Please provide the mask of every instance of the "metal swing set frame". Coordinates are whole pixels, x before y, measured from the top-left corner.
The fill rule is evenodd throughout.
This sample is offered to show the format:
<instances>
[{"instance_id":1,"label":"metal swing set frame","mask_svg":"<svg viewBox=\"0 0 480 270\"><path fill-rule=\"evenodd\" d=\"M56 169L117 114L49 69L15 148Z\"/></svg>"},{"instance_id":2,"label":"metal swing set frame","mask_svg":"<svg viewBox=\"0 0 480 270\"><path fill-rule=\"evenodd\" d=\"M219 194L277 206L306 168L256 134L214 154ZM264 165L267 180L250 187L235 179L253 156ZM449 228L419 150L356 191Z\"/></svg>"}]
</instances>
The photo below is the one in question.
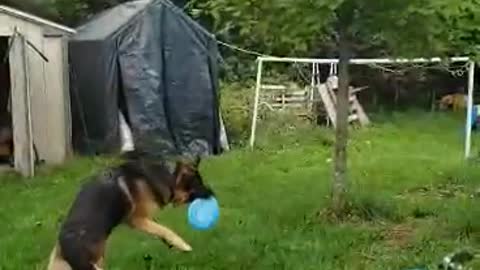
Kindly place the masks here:
<instances>
[{"instance_id":1,"label":"metal swing set frame","mask_svg":"<svg viewBox=\"0 0 480 270\"><path fill-rule=\"evenodd\" d=\"M394 59L383 58L377 59L368 58L360 59L351 59L349 63L353 65L391 64L410 64L433 63L440 63L446 60L451 63L464 63L468 64L468 79L467 110L465 126L464 153L464 157L467 159L471 157L472 125L473 98L474 90L475 62L468 57L453 57L445 59L437 57L435 58ZM333 65L338 64L339 60L337 59L325 59L303 58L275 57L271 56L259 56L257 59L257 69L254 102L252 117L250 140L249 143L251 148L253 148L255 144L255 140L258 121L258 114L260 99L260 95L262 83L263 68L265 63L297 63L310 64L313 66L321 64L328 64Z\"/></svg>"}]
</instances>

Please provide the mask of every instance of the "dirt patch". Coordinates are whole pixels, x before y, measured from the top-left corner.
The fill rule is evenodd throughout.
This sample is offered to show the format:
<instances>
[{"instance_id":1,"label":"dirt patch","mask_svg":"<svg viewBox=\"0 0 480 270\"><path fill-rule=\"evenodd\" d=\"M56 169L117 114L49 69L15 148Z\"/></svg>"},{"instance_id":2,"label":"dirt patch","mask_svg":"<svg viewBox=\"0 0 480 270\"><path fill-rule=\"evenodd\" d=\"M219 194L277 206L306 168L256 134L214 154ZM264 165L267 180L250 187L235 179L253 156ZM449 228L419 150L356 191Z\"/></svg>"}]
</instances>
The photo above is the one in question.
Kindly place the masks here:
<instances>
[{"instance_id":1,"label":"dirt patch","mask_svg":"<svg viewBox=\"0 0 480 270\"><path fill-rule=\"evenodd\" d=\"M386 203L385 201L377 200L372 197L363 197L350 200L347 201L341 209L336 210L332 207L327 207L317 212L317 218L334 224L343 223L374 223L397 222L403 220L403 217L399 215L394 205L390 203Z\"/></svg>"},{"instance_id":2,"label":"dirt patch","mask_svg":"<svg viewBox=\"0 0 480 270\"><path fill-rule=\"evenodd\" d=\"M388 228L385 228L382 233L382 237L385 241L386 245L392 248L408 248L412 246L415 233L415 226L412 221L408 223L394 225Z\"/></svg>"},{"instance_id":3,"label":"dirt patch","mask_svg":"<svg viewBox=\"0 0 480 270\"><path fill-rule=\"evenodd\" d=\"M472 198L479 197L480 193L480 189L476 190L469 189L465 185L452 183L445 183L447 184L442 184L426 186L421 186L408 189L398 195L397 197L402 198L414 196L425 197L435 197L441 199L468 197Z\"/></svg>"}]
</instances>

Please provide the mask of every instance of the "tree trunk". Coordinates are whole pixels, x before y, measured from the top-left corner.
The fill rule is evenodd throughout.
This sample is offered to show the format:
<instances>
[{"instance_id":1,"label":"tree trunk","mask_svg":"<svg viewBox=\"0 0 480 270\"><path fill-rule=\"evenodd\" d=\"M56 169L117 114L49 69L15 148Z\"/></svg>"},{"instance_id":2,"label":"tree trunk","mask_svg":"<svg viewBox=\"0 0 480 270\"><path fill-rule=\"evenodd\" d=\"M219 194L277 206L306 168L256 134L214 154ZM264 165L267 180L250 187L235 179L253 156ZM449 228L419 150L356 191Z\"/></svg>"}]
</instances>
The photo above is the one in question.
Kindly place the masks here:
<instances>
[{"instance_id":1,"label":"tree trunk","mask_svg":"<svg viewBox=\"0 0 480 270\"><path fill-rule=\"evenodd\" d=\"M373 102L372 100L373 105L372 103L373 108L377 111L379 111L378 104L378 91L380 90L376 89L373 92L372 90L373 94L373 98L372 96Z\"/></svg>"},{"instance_id":2,"label":"tree trunk","mask_svg":"<svg viewBox=\"0 0 480 270\"><path fill-rule=\"evenodd\" d=\"M436 110L436 89L437 88L433 87L431 93L431 102L430 106L431 108L431 112L435 112Z\"/></svg>"},{"instance_id":3,"label":"tree trunk","mask_svg":"<svg viewBox=\"0 0 480 270\"><path fill-rule=\"evenodd\" d=\"M339 88L337 92L337 117L336 121L337 125L336 130L336 139L334 153L334 172L332 192L332 204L334 212L338 215L341 215L345 207L346 201L346 192L348 187L347 174L347 150L348 134L349 94L349 59L350 59L348 43L344 41L340 41L339 72Z\"/></svg>"},{"instance_id":4,"label":"tree trunk","mask_svg":"<svg viewBox=\"0 0 480 270\"><path fill-rule=\"evenodd\" d=\"M397 110L399 106L399 99L400 95L399 92L399 85L398 87L397 83L395 79L393 82L394 92L395 90L394 97L394 109Z\"/></svg>"}]
</instances>

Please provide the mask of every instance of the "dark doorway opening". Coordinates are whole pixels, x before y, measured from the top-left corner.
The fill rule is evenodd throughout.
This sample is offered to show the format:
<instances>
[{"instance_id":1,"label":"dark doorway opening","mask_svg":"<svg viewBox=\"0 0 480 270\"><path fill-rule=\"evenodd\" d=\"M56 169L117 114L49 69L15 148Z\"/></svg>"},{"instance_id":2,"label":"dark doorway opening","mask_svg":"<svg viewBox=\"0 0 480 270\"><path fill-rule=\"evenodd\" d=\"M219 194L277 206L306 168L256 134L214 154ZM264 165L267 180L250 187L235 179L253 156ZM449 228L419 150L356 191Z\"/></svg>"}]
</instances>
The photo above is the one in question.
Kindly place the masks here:
<instances>
[{"instance_id":1,"label":"dark doorway opening","mask_svg":"<svg viewBox=\"0 0 480 270\"><path fill-rule=\"evenodd\" d=\"M11 92L11 84L9 54L9 37L0 37L0 166L5 165L13 166L13 130L11 112L12 109L10 96Z\"/></svg>"}]
</instances>

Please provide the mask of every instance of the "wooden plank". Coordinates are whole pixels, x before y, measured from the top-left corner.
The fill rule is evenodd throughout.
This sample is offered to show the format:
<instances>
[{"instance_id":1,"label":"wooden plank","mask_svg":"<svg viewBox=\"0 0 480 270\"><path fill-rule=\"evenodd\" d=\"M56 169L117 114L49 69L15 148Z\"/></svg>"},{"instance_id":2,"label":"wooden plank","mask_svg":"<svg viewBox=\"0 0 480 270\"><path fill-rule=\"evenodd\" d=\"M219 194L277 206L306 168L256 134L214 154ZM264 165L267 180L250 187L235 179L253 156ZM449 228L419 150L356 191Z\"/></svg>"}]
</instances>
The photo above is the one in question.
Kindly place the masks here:
<instances>
[{"instance_id":1,"label":"wooden plank","mask_svg":"<svg viewBox=\"0 0 480 270\"><path fill-rule=\"evenodd\" d=\"M23 176L30 177L34 175L34 157L30 105L30 84L29 77L27 73L28 67L28 61L26 51L26 43L23 37L16 35L13 39L12 48L10 52L10 61L12 88L11 90L12 102L12 116L14 140L14 157L15 169L20 172Z\"/></svg>"},{"instance_id":2,"label":"wooden plank","mask_svg":"<svg viewBox=\"0 0 480 270\"><path fill-rule=\"evenodd\" d=\"M230 149L228 138L226 130L221 112L220 110L219 113L220 131L220 142L221 146L224 151L229 151Z\"/></svg>"},{"instance_id":3,"label":"wooden plank","mask_svg":"<svg viewBox=\"0 0 480 270\"><path fill-rule=\"evenodd\" d=\"M317 88L325 108L327 112L327 114L333 126L336 128L336 108L328 89L325 84L320 84Z\"/></svg>"},{"instance_id":4,"label":"wooden plank","mask_svg":"<svg viewBox=\"0 0 480 270\"><path fill-rule=\"evenodd\" d=\"M290 102L299 102L306 103L307 99L304 97L283 97L285 98L279 97L275 97L277 98L273 98L272 101L281 103Z\"/></svg>"},{"instance_id":5,"label":"wooden plank","mask_svg":"<svg viewBox=\"0 0 480 270\"><path fill-rule=\"evenodd\" d=\"M355 98L352 104L352 106L354 109L356 113L357 116L358 114L358 120L360 121L361 125L365 126L370 124L370 121L363 108L358 100L355 95Z\"/></svg>"},{"instance_id":6,"label":"wooden plank","mask_svg":"<svg viewBox=\"0 0 480 270\"><path fill-rule=\"evenodd\" d=\"M305 107L305 104L297 103L284 104L278 103L274 103L276 104L271 104L269 105L273 108L288 108L286 107L291 108L300 108Z\"/></svg>"},{"instance_id":7,"label":"wooden plank","mask_svg":"<svg viewBox=\"0 0 480 270\"><path fill-rule=\"evenodd\" d=\"M261 85L261 89L264 90L286 90L287 88L286 86L282 85Z\"/></svg>"},{"instance_id":8,"label":"wooden plank","mask_svg":"<svg viewBox=\"0 0 480 270\"><path fill-rule=\"evenodd\" d=\"M43 107L45 117L48 118L48 122L44 122L42 126L48 139L37 142L37 146L42 149L45 149L43 153L43 159L50 164L59 164L63 163L67 155L67 144L68 130L66 118L65 104L66 100L63 78L64 68L61 38L44 38L44 52L49 60L48 64L43 62L46 81L46 86L43 93L41 93L41 99L45 102ZM38 145L43 142L46 145Z\"/></svg>"},{"instance_id":9,"label":"wooden plank","mask_svg":"<svg viewBox=\"0 0 480 270\"><path fill-rule=\"evenodd\" d=\"M355 94L359 92L369 88L369 86L365 86L363 87L357 87L359 88L350 87L350 94Z\"/></svg>"},{"instance_id":10,"label":"wooden plank","mask_svg":"<svg viewBox=\"0 0 480 270\"><path fill-rule=\"evenodd\" d=\"M43 58L33 49L30 47L26 47L27 63L27 73L30 81L32 122L33 129L32 130L33 141L39 158L41 160L49 161L51 148L50 147L51 141L49 128L55 120L50 117L51 114L49 109L45 110L49 103L50 104L47 84L52 83L47 79L46 68L47 64ZM41 29L38 29L28 24L23 28L22 33L41 53L45 55L44 40Z\"/></svg>"},{"instance_id":11,"label":"wooden plank","mask_svg":"<svg viewBox=\"0 0 480 270\"><path fill-rule=\"evenodd\" d=\"M331 89L327 87L326 88L334 105L336 105L337 102L336 97L336 93Z\"/></svg>"},{"instance_id":12,"label":"wooden plank","mask_svg":"<svg viewBox=\"0 0 480 270\"><path fill-rule=\"evenodd\" d=\"M297 107L306 107L307 104L305 103L274 103L270 103L270 106L277 108L278 107L284 108Z\"/></svg>"},{"instance_id":13,"label":"wooden plank","mask_svg":"<svg viewBox=\"0 0 480 270\"><path fill-rule=\"evenodd\" d=\"M68 37L62 36L62 69L63 82L64 102L63 100L65 119L64 117L66 130L65 132L66 138L66 154L67 154L66 158L73 156L72 133L73 135L72 126L71 102L70 89L70 76L68 48L69 41Z\"/></svg>"},{"instance_id":14,"label":"wooden plank","mask_svg":"<svg viewBox=\"0 0 480 270\"><path fill-rule=\"evenodd\" d=\"M284 92L286 93L281 93L273 94L273 96L282 96L282 95L286 97L301 97L305 98L309 97L303 92L301 94L290 92Z\"/></svg>"},{"instance_id":15,"label":"wooden plank","mask_svg":"<svg viewBox=\"0 0 480 270\"><path fill-rule=\"evenodd\" d=\"M309 95L308 96L308 91L302 90L300 91L293 91L288 94L290 94L296 96L303 96L308 97Z\"/></svg>"}]
</instances>

